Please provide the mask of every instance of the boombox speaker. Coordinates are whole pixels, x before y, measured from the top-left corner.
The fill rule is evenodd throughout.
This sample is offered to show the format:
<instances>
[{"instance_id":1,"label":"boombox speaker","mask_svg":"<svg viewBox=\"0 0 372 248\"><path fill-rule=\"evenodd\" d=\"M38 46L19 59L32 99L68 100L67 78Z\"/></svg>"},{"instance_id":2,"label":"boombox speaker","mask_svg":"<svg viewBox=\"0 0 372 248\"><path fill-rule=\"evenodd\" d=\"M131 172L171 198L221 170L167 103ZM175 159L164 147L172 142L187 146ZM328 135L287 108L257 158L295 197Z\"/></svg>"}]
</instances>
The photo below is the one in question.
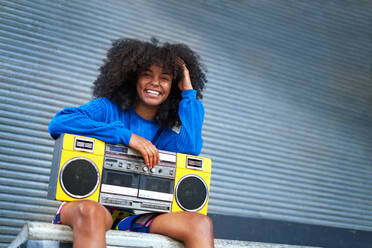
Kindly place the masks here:
<instances>
[{"instance_id":1,"label":"boombox speaker","mask_svg":"<svg viewBox=\"0 0 372 248\"><path fill-rule=\"evenodd\" d=\"M175 179L174 200L172 206L172 212L181 211L187 211L198 212L207 215L207 206L209 195L209 190L211 170L211 160L209 159L178 153L177 156L177 166Z\"/></svg>"},{"instance_id":2,"label":"boombox speaker","mask_svg":"<svg viewBox=\"0 0 372 248\"><path fill-rule=\"evenodd\" d=\"M136 151L125 146L108 144L97 139L77 135L63 134L56 140L55 145L48 192L48 198L63 201L90 200L98 202L106 206L135 209L156 212L166 212L189 211L207 214L211 168L211 162L209 158L178 153L159 151L160 162L155 168L150 170L144 163L142 156Z\"/></svg>"}]
</instances>

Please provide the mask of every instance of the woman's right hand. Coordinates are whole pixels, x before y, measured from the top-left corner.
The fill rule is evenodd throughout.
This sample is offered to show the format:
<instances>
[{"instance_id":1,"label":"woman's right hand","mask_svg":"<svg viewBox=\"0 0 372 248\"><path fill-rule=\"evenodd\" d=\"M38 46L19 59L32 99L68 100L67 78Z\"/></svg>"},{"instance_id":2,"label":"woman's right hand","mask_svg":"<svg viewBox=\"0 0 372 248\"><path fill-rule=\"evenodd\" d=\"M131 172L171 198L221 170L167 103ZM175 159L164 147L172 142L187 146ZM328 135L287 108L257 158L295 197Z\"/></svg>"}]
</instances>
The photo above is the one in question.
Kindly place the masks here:
<instances>
[{"instance_id":1,"label":"woman's right hand","mask_svg":"<svg viewBox=\"0 0 372 248\"><path fill-rule=\"evenodd\" d=\"M155 167L160 161L159 152L157 148L148 140L144 138L133 133L132 134L129 144L129 147L134 149L141 153L144 159L145 163L150 169Z\"/></svg>"},{"instance_id":2,"label":"woman's right hand","mask_svg":"<svg viewBox=\"0 0 372 248\"><path fill-rule=\"evenodd\" d=\"M193 89L190 77L190 74L188 68L187 68L185 63L184 60L179 57L178 56L175 63L183 69L183 78L178 84L179 89L182 91Z\"/></svg>"}]
</instances>

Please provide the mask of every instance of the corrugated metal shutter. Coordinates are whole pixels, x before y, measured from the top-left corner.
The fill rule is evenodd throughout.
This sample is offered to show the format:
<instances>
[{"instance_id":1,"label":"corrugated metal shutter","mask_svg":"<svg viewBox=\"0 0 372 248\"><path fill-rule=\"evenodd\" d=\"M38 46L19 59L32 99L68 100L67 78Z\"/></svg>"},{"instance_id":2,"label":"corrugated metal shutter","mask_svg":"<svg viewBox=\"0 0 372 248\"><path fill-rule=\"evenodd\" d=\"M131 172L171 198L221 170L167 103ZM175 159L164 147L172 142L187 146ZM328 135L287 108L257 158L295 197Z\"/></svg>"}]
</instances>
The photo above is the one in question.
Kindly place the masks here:
<instances>
[{"instance_id":1,"label":"corrugated metal shutter","mask_svg":"<svg viewBox=\"0 0 372 248\"><path fill-rule=\"evenodd\" d=\"M235 10L233 28L224 33L230 54L214 54L214 61L210 65L210 90L205 100L207 116L205 130L206 143L203 151L214 159L211 201L210 211L242 216L251 216L366 230L372 230L371 195L372 190L371 135L371 72L369 68L372 48L370 40L371 3L347 5L335 1L307 3L303 1L285 3L264 2L247 3L246 8Z\"/></svg>"},{"instance_id":2,"label":"corrugated metal shutter","mask_svg":"<svg viewBox=\"0 0 372 248\"><path fill-rule=\"evenodd\" d=\"M4 247L12 240L26 220L50 221L58 204L45 199L54 142L48 136L47 125L54 114L63 107L81 105L89 100L91 85L111 40L124 36L145 39L155 35L161 40L176 42L183 41L199 52L209 68L209 82L204 101L206 112L203 155L214 159L209 212L214 213L267 218L367 230L372 230L372 165L370 160L372 153L371 73L370 69L371 47L371 2L361 1L356 4L339 1L297 1L293 2L273 1L194 1L190 3L170 1L104 1L36 1L0 1L0 231L0 247Z\"/></svg>"}]
</instances>

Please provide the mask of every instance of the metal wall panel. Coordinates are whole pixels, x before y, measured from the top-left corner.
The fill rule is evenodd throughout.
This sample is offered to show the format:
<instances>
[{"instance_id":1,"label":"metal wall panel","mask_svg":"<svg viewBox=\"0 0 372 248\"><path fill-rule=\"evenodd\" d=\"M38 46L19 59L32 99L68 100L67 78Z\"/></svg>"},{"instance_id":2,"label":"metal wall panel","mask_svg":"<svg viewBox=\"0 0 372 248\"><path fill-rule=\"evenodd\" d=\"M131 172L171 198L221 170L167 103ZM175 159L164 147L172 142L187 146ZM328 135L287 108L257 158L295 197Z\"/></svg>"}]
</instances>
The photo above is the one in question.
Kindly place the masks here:
<instances>
[{"instance_id":1,"label":"metal wall panel","mask_svg":"<svg viewBox=\"0 0 372 248\"><path fill-rule=\"evenodd\" d=\"M83 104L90 99L91 87L103 58L112 40L122 37L148 39L154 35L162 41L184 42L199 52L208 68L209 81L204 100L206 116L203 134L205 143L202 155L212 157L213 167L209 213L257 217L372 231L372 151L371 70L372 4L368 1L227 1L218 0L198 1L12 1L0 0L0 247L5 247L19 231L24 222L29 220L50 221L58 204L45 199L52 157L53 143L47 132L48 123L55 113L63 107Z\"/></svg>"}]
</instances>

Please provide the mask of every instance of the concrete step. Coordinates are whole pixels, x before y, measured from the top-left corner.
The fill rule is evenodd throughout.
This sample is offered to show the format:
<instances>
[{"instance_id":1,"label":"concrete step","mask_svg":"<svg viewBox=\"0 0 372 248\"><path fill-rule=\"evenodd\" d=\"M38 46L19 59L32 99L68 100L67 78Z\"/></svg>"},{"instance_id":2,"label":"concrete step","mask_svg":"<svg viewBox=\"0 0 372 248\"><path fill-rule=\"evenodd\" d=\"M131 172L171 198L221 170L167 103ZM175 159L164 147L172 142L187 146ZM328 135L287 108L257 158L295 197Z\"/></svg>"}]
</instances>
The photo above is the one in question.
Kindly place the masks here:
<instances>
[{"instance_id":1,"label":"concrete step","mask_svg":"<svg viewBox=\"0 0 372 248\"><path fill-rule=\"evenodd\" d=\"M13 242L9 246L9 248L38 248L71 247L72 239L72 230L69 226L63 225L59 225L37 222L28 222L23 227L21 231ZM139 248L143 247L166 248L181 248L185 246L181 243L168 237L156 234L151 234L108 230L106 236L107 248ZM228 247L235 248L240 248L244 247L253 248L305 248L305 246L299 246L280 244L273 244L221 239L215 239L215 248L224 248ZM308 245L306 248L310 248Z\"/></svg>"}]
</instances>

